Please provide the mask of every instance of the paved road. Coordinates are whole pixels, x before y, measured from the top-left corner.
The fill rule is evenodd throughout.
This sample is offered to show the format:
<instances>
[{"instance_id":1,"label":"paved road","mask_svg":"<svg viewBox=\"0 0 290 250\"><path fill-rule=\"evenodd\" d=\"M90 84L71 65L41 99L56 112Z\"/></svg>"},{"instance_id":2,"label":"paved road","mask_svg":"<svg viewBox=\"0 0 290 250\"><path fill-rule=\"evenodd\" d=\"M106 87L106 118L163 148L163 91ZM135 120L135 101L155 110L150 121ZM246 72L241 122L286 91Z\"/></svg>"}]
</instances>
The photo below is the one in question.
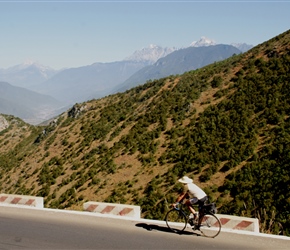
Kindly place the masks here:
<instances>
[{"instance_id":1,"label":"paved road","mask_svg":"<svg viewBox=\"0 0 290 250\"><path fill-rule=\"evenodd\" d=\"M0 249L176 249L228 249L232 250L237 249L289 249L290 241L285 239L280 239L274 238L223 232L217 237L213 239L206 238L195 234L189 230L184 235L177 235L168 231L165 224L147 220L135 221L102 217L86 213L71 213L57 212L57 210L25 209L21 208L0 206Z\"/></svg>"}]
</instances>

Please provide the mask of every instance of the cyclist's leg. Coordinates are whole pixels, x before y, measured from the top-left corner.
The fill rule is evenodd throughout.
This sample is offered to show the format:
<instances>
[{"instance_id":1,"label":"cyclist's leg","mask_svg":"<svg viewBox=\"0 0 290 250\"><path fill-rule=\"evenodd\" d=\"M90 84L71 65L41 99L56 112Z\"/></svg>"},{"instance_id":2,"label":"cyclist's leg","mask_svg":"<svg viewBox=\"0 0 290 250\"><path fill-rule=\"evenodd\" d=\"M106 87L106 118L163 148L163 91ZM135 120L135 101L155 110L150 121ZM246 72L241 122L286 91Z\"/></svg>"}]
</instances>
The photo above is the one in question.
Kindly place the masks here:
<instances>
[{"instance_id":1,"label":"cyclist's leg","mask_svg":"<svg viewBox=\"0 0 290 250\"><path fill-rule=\"evenodd\" d=\"M200 212L198 222L198 225L202 224L201 223L201 221L204 214L203 215L203 211L202 207L204 206L205 202L209 201L208 200L208 196L207 196L203 197L204 198L198 200L199 214Z\"/></svg>"},{"instance_id":2,"label":"cyclist's leg","mask_svg":"<svg viewBox=\"0 0 290 250\"><path fill-rule=\"evenodd\" d=\"M199 206L203 206L208 200L208 196L204 196L203 198L198 200L198 202Z\"/></svg>"},{"instance_id":3,"label":"cyclist's leg","mask_svg":"<svg viewBox=\"0 0 290 250\"><path fill-rule=\"evenodd\" d=\"M199 210L200 211L204 205L208 200L208 196L207 196L203 197L203 198L198 200L198 204Z\"/></svg>"},{"instance_id":4,"label":"cyclist's leg","mask_svg":"<svg viewBox=\"0 0 290 250\"><path fill-rule=\"evenodd\" d=\"M198 199L194 197L195 198L191 198L187 200L187 203L186 203L189 209L194 216L196 216L196 211L193 207L193 205L198 203Z\"/></svg>"}]
</instances>

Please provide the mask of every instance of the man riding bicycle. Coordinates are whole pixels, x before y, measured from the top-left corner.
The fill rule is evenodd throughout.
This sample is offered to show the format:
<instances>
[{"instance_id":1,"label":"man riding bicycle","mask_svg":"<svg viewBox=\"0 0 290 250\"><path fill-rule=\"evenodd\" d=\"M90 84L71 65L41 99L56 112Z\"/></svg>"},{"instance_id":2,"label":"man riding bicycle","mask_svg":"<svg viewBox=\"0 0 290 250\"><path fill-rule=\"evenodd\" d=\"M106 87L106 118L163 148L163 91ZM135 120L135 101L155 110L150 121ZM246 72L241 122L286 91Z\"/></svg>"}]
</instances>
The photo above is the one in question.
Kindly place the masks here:
<instances>
[{"instance_id":1,"label":"man riding bicycle","mask_svg":"<svg viewBox=\"0 0 290 250\"><path fill-rule=\"evenodd\" d=\"M194 204L198 204L199 206L200 207L204 205L204 204L208 199L208 198L205 192L199 187L195 184L194 185L193 180L186 176L183 176L182 178L178 180L181 183L185 184L183 192L179 195L177 199L175 204L173 204L174 207L180 202L184 199L187 198L186 202L185 203L190 211L193 215L193 220L196 220L198 216L192 205Z\"/></svg>"}]
</instances>

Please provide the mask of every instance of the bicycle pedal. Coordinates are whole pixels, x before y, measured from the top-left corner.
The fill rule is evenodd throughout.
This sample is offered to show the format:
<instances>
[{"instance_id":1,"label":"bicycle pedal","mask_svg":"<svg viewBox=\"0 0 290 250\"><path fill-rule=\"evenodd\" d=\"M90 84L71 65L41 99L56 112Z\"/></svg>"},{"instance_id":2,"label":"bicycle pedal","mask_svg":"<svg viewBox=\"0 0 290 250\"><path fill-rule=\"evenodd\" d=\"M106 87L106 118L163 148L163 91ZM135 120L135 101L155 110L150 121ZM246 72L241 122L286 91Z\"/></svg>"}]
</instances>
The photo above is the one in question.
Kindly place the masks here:
<instances>
[{"instance_id":1,"label":"bicycle pedal","mask_svg":"<svg viewBox=\"0 0 290 250\"><path fill-rule=\"evenodd\" d=\"M189 224L192 226L196 225L194 224L194 220L192 218L190 219L189 220Z\"/></svg>"}]
</instances>

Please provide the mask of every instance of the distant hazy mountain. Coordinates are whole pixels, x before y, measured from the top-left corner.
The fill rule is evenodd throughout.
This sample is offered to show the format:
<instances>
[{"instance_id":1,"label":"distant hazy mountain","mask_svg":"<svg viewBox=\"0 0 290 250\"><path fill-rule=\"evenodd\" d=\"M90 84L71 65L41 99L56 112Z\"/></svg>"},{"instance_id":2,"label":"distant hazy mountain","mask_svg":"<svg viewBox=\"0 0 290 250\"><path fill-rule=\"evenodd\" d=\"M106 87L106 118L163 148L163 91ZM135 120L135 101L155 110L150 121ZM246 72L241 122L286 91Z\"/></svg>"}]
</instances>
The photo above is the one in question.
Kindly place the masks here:
<instances>
[{"instance_id":1,"label":"distant hazy mountain","mask_svg":"<svg viewBox=\"0 0 290 250\"><path fill-rule=\"evenodd\" d=\"M53 79L63 78L64 77L61 72L36 62L28 61L27 62L5 69L0 69L0 81L8 82L14 86L17 86L29 89L35 91L43 90L45 94L47 89L48 93L57 92L57 84L49 80L57 74L62 75ZM118 73L117 74L122 74L119 82L112 79L113 83L109 83L108 87L112 87L113 84L117 85L126 80L125 77L128 78L143 67L154 64L158 60L179 49L174 47L170 48L164 48L160 46L151 44L147 48L143 48L134 52L132 55L119 62L117 62L121 68L123 67L122 73L120 71L121 69L117 69ZM70 73L74 71L81 72L82 75L72 74L70 81L67 76L64 82L60 86L63 91L64 90L63 85L74 85L74 81L73 76L80 80L79 84L81 84L85 89L85 80L92 78L109 79L110 82L110 77L118 79L118 77L111 73L108 68L116 69L114 63L105 64L98 63L88 66L77 68L66 69L66 75L68 70ZM192 42L188 47L196 47L216 45L215 41L202 36L200 40ZM254 46L243 43L238 44L232 44L233 46L238 48L240 51L245 52ZM82 77L86 67L91 68L88 72L92 75L83 80ZM96 86L107 85L107 83L102 84L102 79ZM49 87L43 87L48 84L56 85ZM86 84L91 85L91 80ZM131 61L130 65L126 62ZM120 66L124 63L124 67ZM56 96L60 96L59 92ZM77 98L81 100L84 98ZM132 62L135 62L134 66ZM73 98L72 103L75 98Z\"/></svg>"},{"instance_id":2,"label":"distant hazy mountain","mask_svg":"<svg viewBox=\"0 0 290 250\"><path fill-rule=\"evenodd\" d=\"M13 115L22 119L27 122L33 124L37 124L54 116L57 110L62 108L62 104L58 101L51 97L44 95L28 90L24 88L14 86L6 82L0 82L0 113L5 114Z\"/></svg>"},{"instance_id":3,"label":"distant hazy mountain","mask_svg":"<svg viewBox=\"0 0 290 250\"><path fill-rule=\"evenodd\" d=\"M253 45L251 45L244 43L232 43L231 45L237 48L243 52L245 52L251 49L252 47L253 49Z\"/></svg>"},{"instance_id":4,"label":"distant hazy mountain","mask_svg":"<svg viewBox=\"0 0 290 250\"><path fill-rule=\"evenodd\" d=\"M51 68L32 61L27 61L27 62L5 69L0 69L0 81L3 81L8 82L13 85L30 89L33 89L33 86L43 82L50 78L58 72L58 71Z\"/></svg>"},{"instance_id":5,"label":"distant hazy mountain","mask_svg":"<svg viewBox=\"0 0 290 250\"><path fill-rule=\"evenodd\" d=\"M230 57L235 54L239 54L242 52L235 47L230 45L213 45L215 46L192 47L177 50L166 56L160 59L152 65L143 68L137 72L128 79L123 83L113 90L112 92L121 92L129 89L138 85L143 84L147 81L162 78L171 75L181 74L188 71L200 68L212 63L223 60Z\"/></svg>"},{"instance_id":6,"label":"distant hazy mountain","mask_svg":"<svg viewBox=\"0 0 290 250\"><path fill-rule=\"evenodd\" d=\"M122 61L117 62L107 63L95 63L91 65L77 68L72 68L64 70L41 84L35 87L34 90L44 94L49 95L68 104L72 104L85 101L91 98L98 98L107 94L109 90L123 82L140 69L148 65L148 62Z\"/></svg>"}]
</instances>

